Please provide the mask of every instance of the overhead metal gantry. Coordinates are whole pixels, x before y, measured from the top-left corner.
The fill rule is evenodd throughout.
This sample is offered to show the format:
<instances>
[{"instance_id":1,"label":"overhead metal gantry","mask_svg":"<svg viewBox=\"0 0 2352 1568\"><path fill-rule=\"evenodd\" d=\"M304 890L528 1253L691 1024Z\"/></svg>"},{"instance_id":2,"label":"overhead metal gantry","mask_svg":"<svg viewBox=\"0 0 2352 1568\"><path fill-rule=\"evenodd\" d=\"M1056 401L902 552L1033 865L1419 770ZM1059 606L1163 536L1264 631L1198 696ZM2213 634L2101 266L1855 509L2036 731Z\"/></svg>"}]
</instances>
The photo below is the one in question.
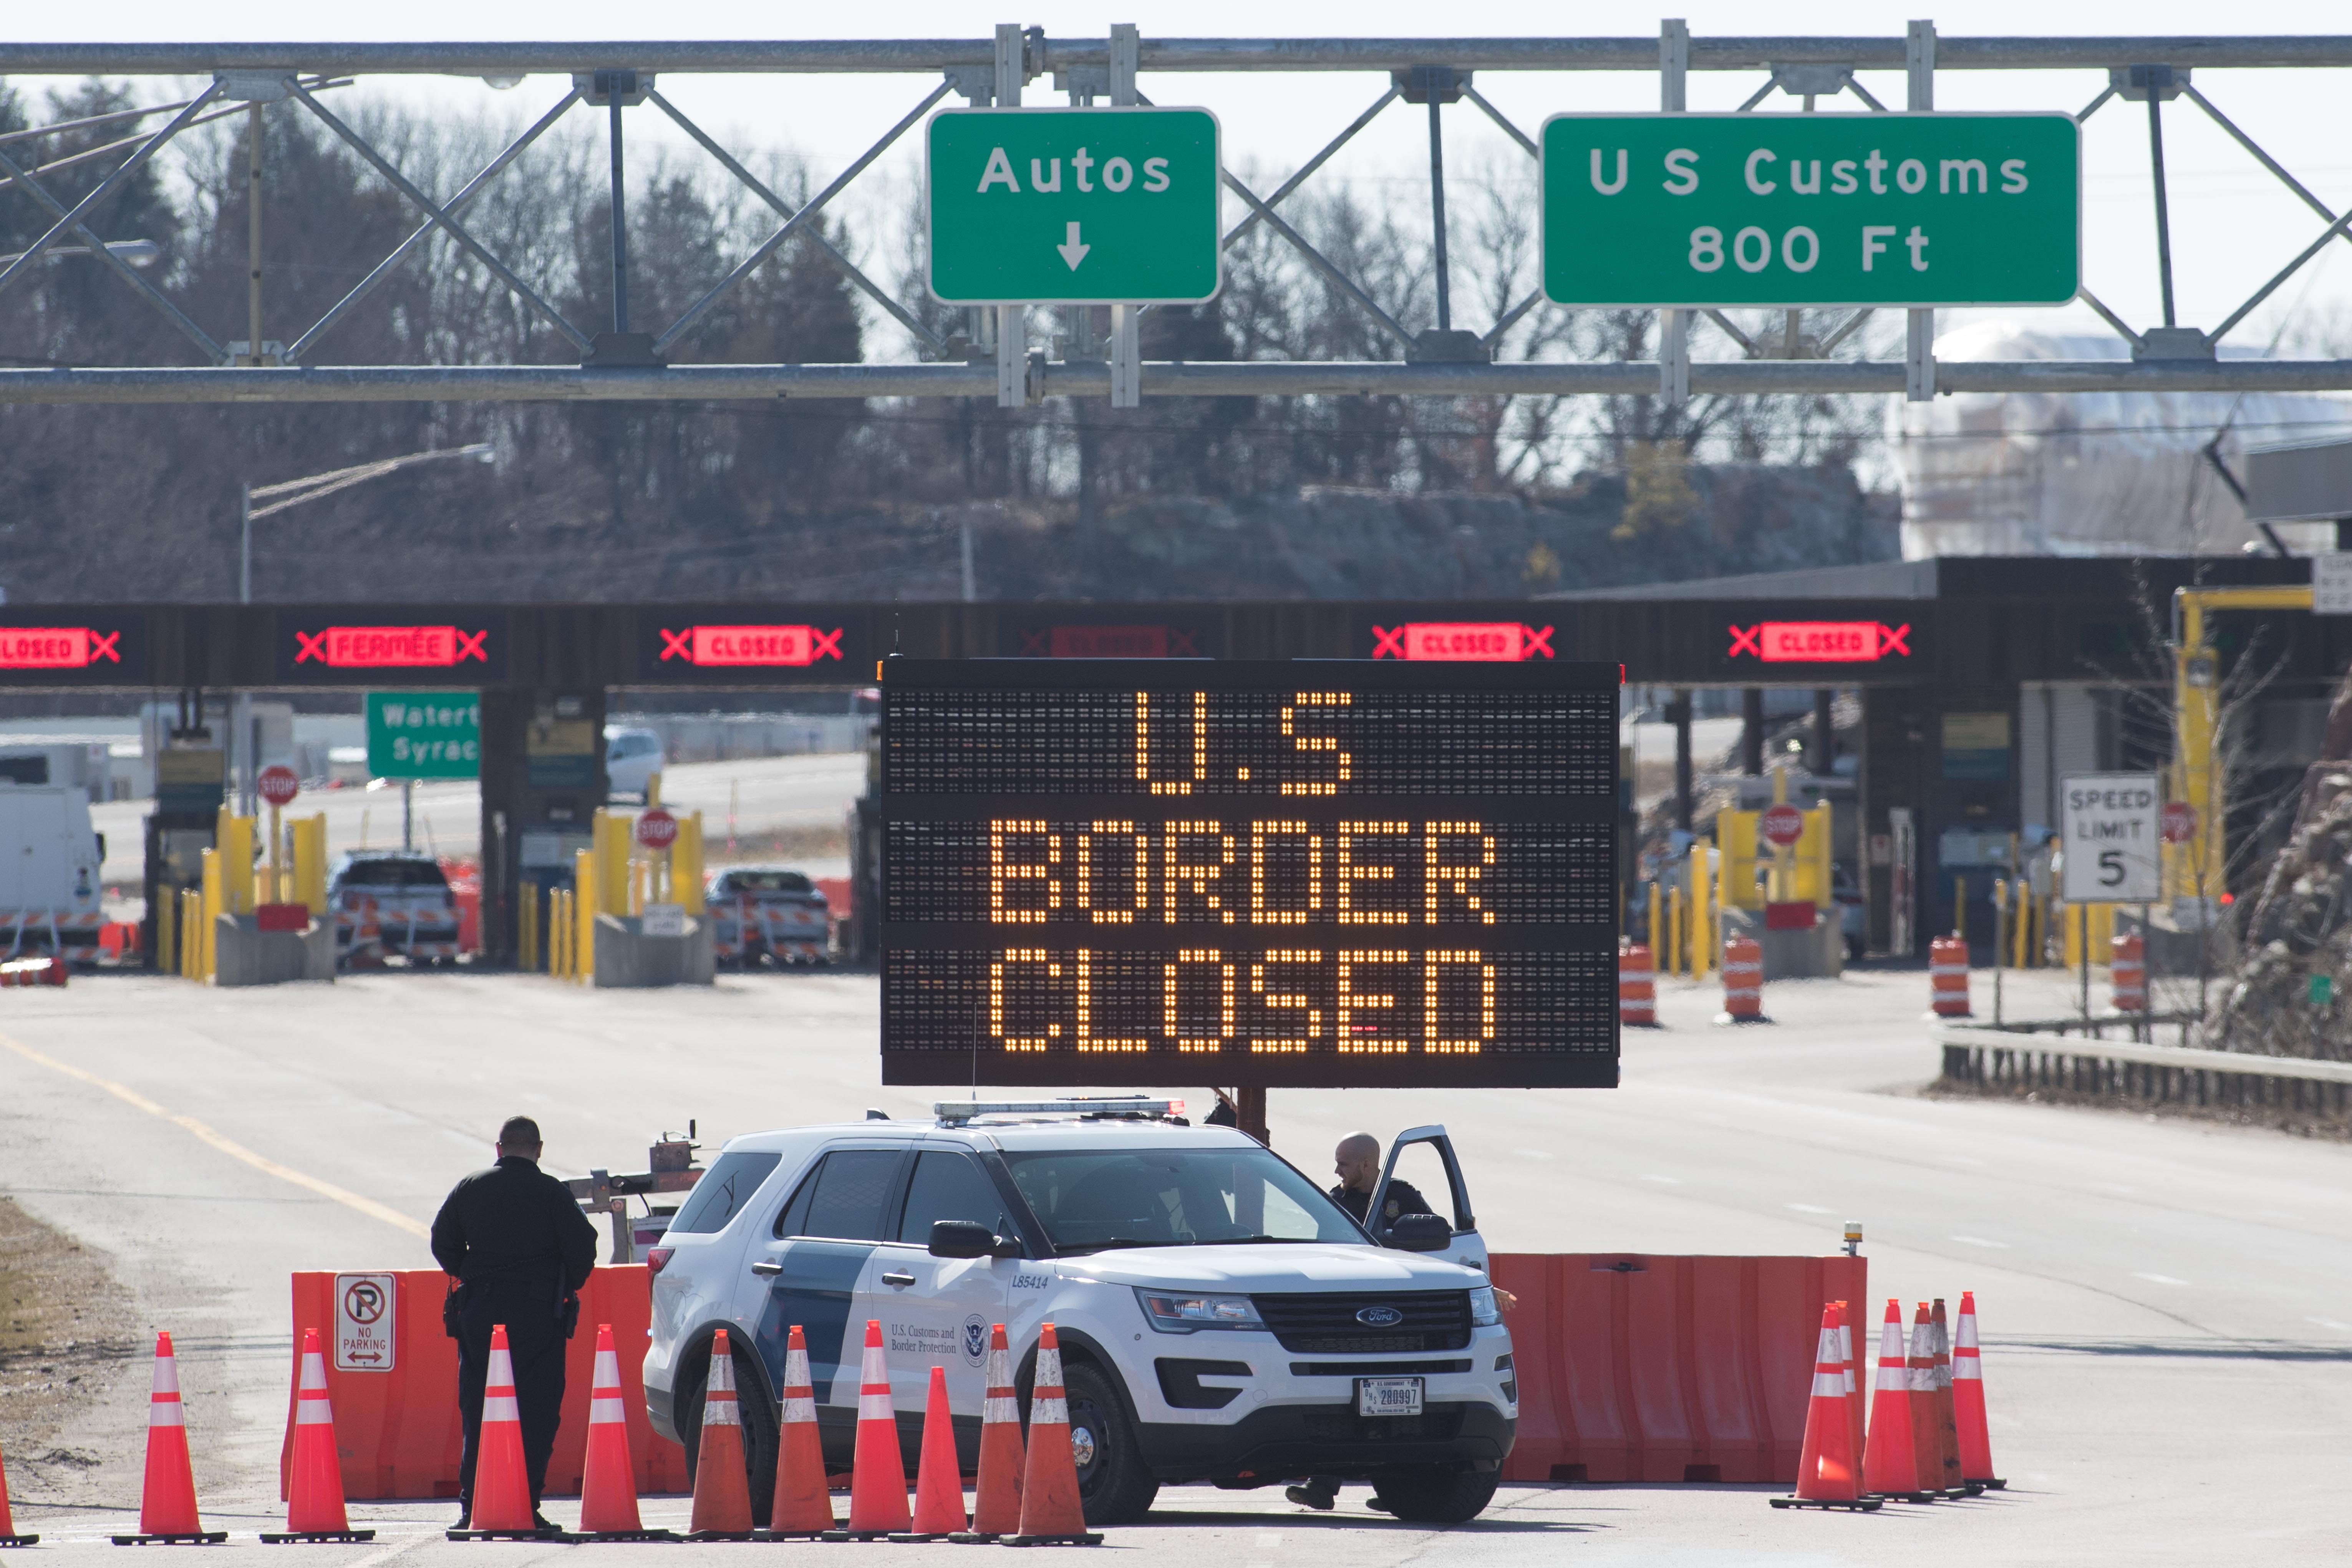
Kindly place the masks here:
<instances>
[{"instance_id":1,"label":"overhead metal gantry","mask_svg":"<svg viewBox=\"0 0 2352 1568\"><path fill-rule=\"evenodd\" d=\"M2352 37L1946 37L1918 22L1903 37L1697 38L1668 20L1656 38L1146 38L1126 26L1101 39L1056 38L1012 24L982 39L534 43L0 44L0 75L211 79L196 98L163 104L161 129L122 137L117 168L69 208L44 185L37 136L19 132L0 144L0 199L36 202L53 224L23 255L0 261L0 319L28 272L53 247L82 247L144 300L199 362L186 366L0 369L0 403L178 403L992 397L1003 405L1076 397L1315 395L1720 395L2153 391L2302 392L2352 389L2352 360L2221 359L2216 345L2316 255L2352 237L2352 210L2335 212L2192 82L2194 70L2352 68ZM2135 327L2086 290L2080 297L2129 344L2130 360L1939 363L1932 358L1933 310L1911 310L1903 361L1829 358L1869 312L1824 311L1814 331L1749 332L1720 312L1663 311L1656 362L1495 361L1506 331L1530 310L1557 309L1532 294L1483 329L1455 330L1445 294L1441 107L1478 110L1532 158L1538 144L1475 89L1477 72L1655 72L1664 112L1682 111L1691 70L1758 76L1745 110L1780 92L1804 100L1852 92L1869 111L1886 110L1854 73L1903 69L1907 110L1932 110L1939 72L2105 69L2109 84L2074 116L2079 123L2114 104L2145 104L2155 202L2149 234L2165 319ZM1223 170L1243 210L1225 245L1263 223L1345 296L1398 350L1386 361L1142 362L1047 357L1020 309L970 310L964 331L945 333L833 248L812 220L943 100L1014 106L1029 83L1046 78L1074 103L1140 102L1154 74L1360 73L1384 79L1370 105L1280 185L1263 196ZM104 243L91 225L130 177L190 127L242 109L257 125L267 111L312 116L413 205L418 226L322 318L283 344L263 341L257 282L241 341L197 321ZM775 231L658 332L630 322L625 224L614 224L610 328L573 321L466 226L467 209L552 126L582 104L604 109L609 121L614 211L623 210L624 109L657 110L779 216ZM1364 127L1399 100L1429 106L1438 330L1412 331L1281 216L1281 205ZM2164 106L2187 100L2314 212L2314 235L2298 253L2272 258L2242 304L2210 330L2174 320L2169 199L2163 163ZM661 76L833 73L932 78L875 143L805 205L786 201L656 89ZM437 237L469 255L581 354L580 364L318 364L321 340ZM669 364L667 353L722 297L796 234L807 237L919 345L922 358L903 363ZM536 75L563 78L568 86L530 128L457 191L429 192L330 105L328 89L373 76L478 77L502 88ZM1693 358L1693 330L1723 331L1739 359Z\"/></svg>"}]
</instances>

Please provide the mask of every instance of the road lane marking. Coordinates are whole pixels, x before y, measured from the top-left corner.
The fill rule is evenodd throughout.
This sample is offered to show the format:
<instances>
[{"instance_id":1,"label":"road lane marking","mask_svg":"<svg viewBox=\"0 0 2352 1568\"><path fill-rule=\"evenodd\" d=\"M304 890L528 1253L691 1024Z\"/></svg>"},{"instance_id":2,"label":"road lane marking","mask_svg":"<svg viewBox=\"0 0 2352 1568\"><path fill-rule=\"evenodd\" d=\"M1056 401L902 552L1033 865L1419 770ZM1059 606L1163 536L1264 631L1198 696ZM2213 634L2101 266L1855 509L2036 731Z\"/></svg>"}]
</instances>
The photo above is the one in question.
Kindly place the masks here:
<instances>
[{"instance_id":1,"label":"road lane marking","mask_svg":"<svg viewBox=\"0 0 2352 1568\"><path fill-rule=\"evenodd\" d=\"M0 1044L34 1062L104 1090L142 1111L180 1127L220 1152L266 1173L337 1203L420 1238L429 1239L429 1228L424 1224L388 1206L275 1161L238 1143L195 1118L174 1112L128 1087L49 1056L2 1034Z\"/></svg>"},{"instance_id":2,"label":"road lane marking","mask_svg":"<svg viewBox=\"0 0 2352 1568\"><path fill-rule=\"evenodd\" d=\"M1990 1248L2009 1249L2011 1244L1988 1238L1965 1235L1952 1235L1948 1239L1963 1244Z\"/></svg>"},{"instance_id":3,"label":"road lane marking","mask_svg":"<svg viewBox=\"0 0 2352 1568\"><path fill-rule=\"evenodd\" d=\"M2134 1272L2134 1278L2159 1284L2174 1286L2187 1286L2189 1281L2159 1273L2148 1272Z\"/></svg>"},{"instance_id":4,"label":"road lane marking","mask_svg":"<svg viewBox=\"0 0 2352 1568\"><path fill-rule=\"evenodd\" d=\"M2328 1329L2340 1331L2352 1331L2352 1324L2331 1319L2314 1317L2307 1317L2305 1321Z\"/></svg>"},{"instance_id":5,"label":"road lane marking","mask_svg":"<svg viewBox=\"0 0 2352 1568\"><path fill-rule=\"evenodd\" d=\"M1682 1184L1680 1178L1661 1174L1643 1174L1639 1179L1647 1182L1664 1184Z\"/></svg>"},{"instance_id":6,"label":"road lane marking","mask_svg":"<svg viewBox=\"0 0 2352 1568\"><path fill-rule=\"evenodd\" d=\"M1790 1202L1784 1204L1784 1207L1796 1212L1818 1215L1824 1215L1834 1212L1830 1209L1807 1204Z\"/></svg>"}]
</instances>

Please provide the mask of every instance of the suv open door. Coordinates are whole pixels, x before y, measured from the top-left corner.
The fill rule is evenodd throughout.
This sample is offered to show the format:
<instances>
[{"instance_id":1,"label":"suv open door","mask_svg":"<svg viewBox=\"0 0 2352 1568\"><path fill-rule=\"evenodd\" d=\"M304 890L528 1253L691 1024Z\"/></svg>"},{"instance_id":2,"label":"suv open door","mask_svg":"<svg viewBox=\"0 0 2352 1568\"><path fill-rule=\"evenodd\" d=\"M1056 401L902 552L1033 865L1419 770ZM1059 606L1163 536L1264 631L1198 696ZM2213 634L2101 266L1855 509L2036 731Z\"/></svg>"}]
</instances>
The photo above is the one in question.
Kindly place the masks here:
<instances>
[{"instance_id":1,"label":"suv open door","mask_svg":"<svg viewBox=\"0 0 2352 1568\"><path fill-rule=\"evenodd\" d=\"M1426 1194L1435 1203L1450 1202L1452 1212L1448 1218L1454 1236L1446 1247L1431 1255L1485 1271L1487 1266L1486 1249L1476 1227L1461 1167L1445 1129L1441 1125L1429 1125L1404 1130L1394 1141L1367 1210L1375 1239L1390 1245L1383 1219L1388 1189L1394 1177L1401 1156L1415 1144L1431 1144L1443 1165L1448 1191L1444 1198Z\"/></svg>"}]
</instances>

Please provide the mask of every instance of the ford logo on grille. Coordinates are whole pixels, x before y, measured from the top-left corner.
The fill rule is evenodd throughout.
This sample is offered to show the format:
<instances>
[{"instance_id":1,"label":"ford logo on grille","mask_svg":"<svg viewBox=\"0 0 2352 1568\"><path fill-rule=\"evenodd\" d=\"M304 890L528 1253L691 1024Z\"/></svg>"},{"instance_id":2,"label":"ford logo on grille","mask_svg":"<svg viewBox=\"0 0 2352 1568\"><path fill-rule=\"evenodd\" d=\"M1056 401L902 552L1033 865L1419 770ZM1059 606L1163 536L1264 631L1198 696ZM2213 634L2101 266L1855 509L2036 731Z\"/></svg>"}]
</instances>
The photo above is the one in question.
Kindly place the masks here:
<instances>
[{"instance_id":1,"label":"ford logo on grille","mask_svg":"<svg viewBox=\"0 0 2352 1568\"><path fill-rule=\"evenodd\" d=\"M1354 1315L1356 1321L1369 1327L1383 1328L1395 1326L1403 1321L1404 1313L1392 1306L1374 1305L1360 1309Z\"/></svg>"}]
</instances>

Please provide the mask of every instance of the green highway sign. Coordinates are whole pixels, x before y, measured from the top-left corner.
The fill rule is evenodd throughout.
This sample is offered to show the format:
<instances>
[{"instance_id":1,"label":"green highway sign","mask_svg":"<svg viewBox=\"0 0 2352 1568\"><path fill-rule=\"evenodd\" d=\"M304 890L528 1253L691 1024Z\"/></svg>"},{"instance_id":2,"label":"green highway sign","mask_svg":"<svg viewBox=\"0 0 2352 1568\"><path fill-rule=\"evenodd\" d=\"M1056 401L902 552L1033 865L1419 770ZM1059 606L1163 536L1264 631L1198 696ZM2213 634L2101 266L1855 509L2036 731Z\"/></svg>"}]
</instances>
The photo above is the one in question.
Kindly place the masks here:
<instances>
[{"instance_id":1,"label":"green highway sign","mask_svg":"<svg viewBox=\"0 0 2352 1568\"><path fill-rule=\"evenodd\" d=\"M367 693L365 703L368 759L371 774L382 778L435 779L474 778L479 775L479 692L473 691Z\"/></svg>"},{"instance_id":2,"label":"green highway sign","mask_svg":"<svg viewBox=\"0 0 2352 1568\"><path fill-rule=\"evenodd\" d=\"M1219 123L1208 110L1134 107L943 110L929 122L928 169L930 288L943 302L971 305L1040 303L1196 303L1214 296L1221 281L1221 169Z\"/></svg>"},{"instance_id":3,"label":"green highway sign","mask_svg":"<svg viewBox=\"0 0 2352 1568\"><path fill-rule=\"evenodd\" d=\"M1545 298L1562 305L1704 309L1709 307L2058 305L2074 299L2080 279L2080 130L2067 114L1561 114L1542 129L1543 284Z\"/></svg>"}]
</instances>

